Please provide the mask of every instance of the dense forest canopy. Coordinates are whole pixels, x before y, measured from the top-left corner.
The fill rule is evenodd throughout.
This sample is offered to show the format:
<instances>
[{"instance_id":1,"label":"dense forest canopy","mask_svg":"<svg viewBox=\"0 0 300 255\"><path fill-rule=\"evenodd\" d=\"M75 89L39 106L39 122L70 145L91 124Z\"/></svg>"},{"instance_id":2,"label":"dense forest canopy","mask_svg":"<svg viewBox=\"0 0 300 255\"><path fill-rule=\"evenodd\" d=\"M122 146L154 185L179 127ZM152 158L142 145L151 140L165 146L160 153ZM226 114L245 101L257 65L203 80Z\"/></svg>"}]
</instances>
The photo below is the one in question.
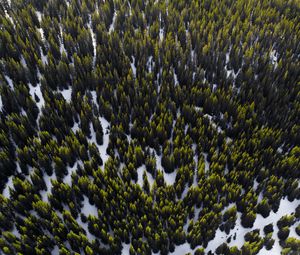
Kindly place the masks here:
<instances>
[{"instance_id":1,"label":"dense forest canopy","mask_svg":"<svg viewBox=\"0 0 300 255\"><path fill-rule=\"evenodd\" d=\"M300 2L296 0L171 0L10 0L0 0L0 254L36 255L107 254L193 254L197 255L212 254L252 255L259 254L300 254L300 39ZM179 253L179 247L187 247L186 252Z\"/></svg>"}]
</instances>

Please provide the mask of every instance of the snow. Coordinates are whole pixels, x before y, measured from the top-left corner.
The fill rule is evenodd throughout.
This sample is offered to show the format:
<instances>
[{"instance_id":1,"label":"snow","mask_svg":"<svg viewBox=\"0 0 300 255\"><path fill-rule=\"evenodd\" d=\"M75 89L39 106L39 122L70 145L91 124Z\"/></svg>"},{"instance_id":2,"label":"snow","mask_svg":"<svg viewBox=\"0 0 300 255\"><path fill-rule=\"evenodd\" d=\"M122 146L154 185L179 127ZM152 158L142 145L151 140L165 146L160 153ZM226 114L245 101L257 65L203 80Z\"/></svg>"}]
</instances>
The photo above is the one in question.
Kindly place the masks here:
<instances>
[{"instance_id":1,"label":"snow","mask_svg":"<svg viewBox=\"0 0 300 255\"><path fill-rule=\"evenodd\" d=\"M135 58L136 57L132 56L132 62L130 63L134 77L136 78L136 69L135 62Z\"/></svg>"},{"instance_id":2,"label":"snow","mask_svg":"<svg viewBox=\"0 0 300 255\"><path fill-rule=\"evenodd\" d=\"M122 243L122 248L123 246L121 254L124 255L129 255L130 253L129 254L130 244L128 244Z\"/></svg>"},{"instance_id":3,"label":"snow","mask_svg":"<svg viewBox=\"0 0 300 255\"><path fill-rule=\"evenodd\" d=\"M90 215L92 215L98 217L98 212L97 208L93 205L90 204L88 199L85 195L84 197L83 206L81 209L81 213L82 213L88 217Z\"/></svg>"},{"instance_id":4,"label":"snow","mask_svg":"<svg viewBox=\"0 0 300 255\"><path fill-rule=\"evenodd\" d=\"M63 96L65 100L66 100L69 104L71 100L72 88L70 87L67 89L61 90L60 92Z\"/></svg>"},{"instance_id":5,"label":"snow","mask_svg":"<svg viewBox=\"0 0 300 255\"><path fill-rule=\"evenodd\" d=\"M79 130L79 123L76 122L72 128L71 128L74 134Z\"/></svg>"},{"instance_id":6,"label":"snow","mask_svg":"<svg viewBox=\"0 0 300 255\"><path fill-rule=\"evenodd\" d=\"M89 141L95 144L97 144L96 145L98 149L104 165L105 165L106 161L108 160L109 156L106 152L108 146L109 140L109 128L110 124L109 123L104 117L100 117L99 119L101 123L103 131L103 143L102 145L98 145L96 139L96 134L92 124L90 124L91 135L92 135L91 139L89 139Z\"/></svg>"},{"instance_id":7,"label":"snow","mask_svg":"<svg viewBox=\"0 0 300 255\"><path fill-rule=\"evenodd\" d=\"M1 94L0 97L0 111L2 111L3 104Z\"/></svg>"},{"instance_id":8,"label":"snow","mask_svg":"<svg viewBox=\"0 0 300 255\"><path fill-rule=\"evenodd\" d=\"M41 22L42 18L42 13L40 11L36 11L36 14L39 22Z\"/></svg>"},{"instance_id":9,"label":"snow","mask_svg":"<svg viewBox=\"0 0 300 255\"><path fill-rule=\"evenodd\" d=\"M44 178L45 183L47 188L47 191L41 191L42 200L46 202L48 202L48 197L47 195L51 193L51 191L52 185L51 180L56 180L56 177L54 171L53 174L50 176L45 173L43 178Z\"/></svg>"},{"instance_id":10,"label":"snow","mask_svg":"<svg viewBox=\"0 0 300 255\"><path fill-rule=\"evenodd\" d=\"M51 252L52 255L58 255L59 253L59 248L56 244Z\"/></svg>"},{"instance_id":11,"label":"snow","mask_svg":"<svg viewBox=\"0 0 300 255\"><path fill-rule=\"evenodd\" d=\"M161 26L161 14L160 12L159 19L160 26L159 33L159 39L161 42L164 38L164 30Z\"/></svg>"},{"instance_id":12,"label":"snow","mask_svg":"<svg viewBox=\"0 0 300 255\"><path fill-rule=\"evenodd\" d=\"M36 103L38 107L40 112L41 112L41 110L45 103L45 101L41 91L41 85L39 82L36 87L33 87L31 83L28 83L29 87L29 92L33 100L35 100L35 93L38 96L39 100L39 102L36 102Z\"/></svg>"},{"instance_id":13,"label":"snow","mask_svg":"<svg viewBox=\"0 0 300 255\"><path fill-rule=\"evenodd\" d=\"M44 41L45 40L44 33L43 29L41 28L36 29L38 30L41 36L42 41Z\"/></svg>"},{"instance_id":14,"label":"snow","mask_svg":"<svg viewBox=\"0 0 300 255\"><path fill-rule=\"evenodd\" d=\"M173 252L169 254L178 255L182 255L190 252L191 254L193 251L190 246L190 244L186 243L183 244L179 245L180 246L175 246L175 248L174 252Z\"/></svg>"},{"instance_id":15,"label":"snow","mask_svg":"<svg viewBox=\"0 0 300 255\"><path fill-rule=\"evenodd\" d=\"M116 18L117 16L117 11L114 11L113 19L111 24L109 28L109 32L110 34L113 30L114 32Z\"/></svg>"},{"instance_id":16,"label":"snow","mask_svg":"<svg viewBox=\"0 0 300 255\"><path fill-rule=\"evenodd\" d=\"M4 76L9 86L13 91L14 89L13 82L11 78L6 75Z\"/></svg>"},{"instance_id":17,"label":"snow","mask_svg":"<svg viewBox=\"0 0 300 255\"><path fill-rule=\"evenodd\" d=\"M4 197L9 198L10 196L9 188L13 189L13 176L11 176L9 177L4 190L3 189L3 193L2 193Z\"/></svg>"},{"instance_id":18,"label":"snow","mask_svg":"<svg viewBox=\"0 0 300 255\"><path fill-rule=\"evenodd\" d=\"M210 163L208 162L207 158L208 154L207 153L203 153L204 158L205 162L205 172L206 174L209 170Z\"/></svg>"},{"instance_id":19,"label":"snow","mask_svg":"<svg viewBox=\"0 0 300 255\"><path fill-rule=\"evenodd\" d=\"M190 252L193 253L193 251L188 243L184 243L184 244L177 246L175 246L175 248L174 252L168 254L177 255L182 255ZM130 244L128 244L122 243L122 248L123 246L121 253L123 255L129 255ZM159 254L161 252L157 253L152 252L152 255ZM197 248L193 249L196 250L196 249Z\"/></svg>"},{"instance_id":20,"label":"snow","mask_svg":"<svg viewBox=\"0 0 300 255\"><path fill-rule=\"evenodd\" d=\"M160 28L159 33L159 37L160 41L162 41L164 37L164 29Z\"/></svg>"},{"instance_id":21,"label":"snow","mask_svg":"<svg viewBox=\"0 0 300 255\"><path fill-rule=\"evenodd\" d=\"M60 28L60 37L61 35L60 40L60 51L61 55L63 52L67 54L67 52L64 46L63 37L63 30L61 25Z\"/></svg>"},{"instance_id":22,"label":"snow","mask_svg":"<svg viewBox=\"0 0 300 255\"><path fill-rule=\"evenodd\" d=\"M20 238L21 236L17 228L16 227L15 225L13 229L11 232L15 237Z\"/></svg>"},{"instance_id":23,"label":"snow","mask_svg":"<svg viewBox=\"0 0 300 255\"><path fill-rule=\"evenodd\" d=\"M92 24L90 19L89 28L91 35L92 39L93 51L93 66L95 66L96 60L96 53L97 55L96 48L97 47L96 40L96 36L92 28Z\"/></svg>"},{"instance_id":24,"label":"snow","mask_svg":"<svg viewBox=\"0 0 300 255\"><path fill-rule=\"evenodd\" d=\"M275 241L273 248L269 251L264 250L266 249L261 249L258 255L265 255L269 254L276 255L280 255L281 248L277 234L278 231L277 222L282 216L293 213L295 209L299 203L299 200L297 200L290 202L285 198L281 200L280 205L276 214L272 210L270 214L267 218L264 218L259 214L256 215L256 219L252 228L244 228L241 224L241 213L238 211L237 216L236 224L233 230L230 231L229 236L225 232L221 232L218 228L214 239L210 241L206 249L206 253L210 250L214 252L217 247L224 242L226 242L227 237L233 236L236 232L236 240L231 239L231 241L228 245L231 247L236 246L240 249L244 244L245 240L244 239L244 235L249 232L255 229L260 229L260 236L263 237L264 235L263 230L264 226L269 225L267 224L273 223L274 229L273 237L272 237ZM292 236L294 236L294 230L291 231ZM227 210L225 208L223 211Z\"/></svg>"},{"instance_id":25,"label":"snow","mask_svg":"<svg viewBox=\"0 0 300 255\"><path fill-rule=\"evenodd\" d=\"M278 52L277 54L276 50L272 50L270 54L270 58L271 62L275 67L276 69L278 62Z\"/></svg>"},{"instance_id":26,"label":"snow","mask_svg":"<svg viewBox=\"0 0 300 255\"><path fill-rule=\"evenodd\" d=\"M163 170L164 178L164 179L167 185L173 185L175 183L176 175L176 171L175 171L171 173L167 173L164 171Z\"/></svg>"},{"instance_id":27,"label":"snow","mask_svg":"<svg viewBox=\"0 0 300 255\"><path fill-rule=\"evenodd\" d=\"M143 181L143 174L145 170L147 177L149 183L150 189L152 185L154 181L154 180L151 174L147 172L145 165L143 165L137 169L138 177L137 185L138 183L142 189L142 187L144 182Z\"/></svg>"},{"instance_id":28,"label":"snow","mask_svg":"<svg viewBox=\"0 0 300 255\"><path fill-rule=\"evenodd\" d=\"M173 74L174 82L175 86L179 84L177 75L175 71L175 69L173 69Z\"/></svg>"},{"instance_id":29,"label":"snow","mask_svg":"<svg viewBox=\"0 0 300 255\"><path fill-rule=\"evenodd\" d=\"M88 225L87 221L86 223L83 223L80 216L78 216L78 218L76 220L80 227L81 227L85 230L86 234L87 237L89 241L92 241L96 239L95 236L90 233L88 229Z\"/></svg>"},{"instance_id":30,"label":"snow","mask_svg":"<svg viewBox=\"0 0 300 255\"><path fill-rule=\"evenodd\" d=\"M153 70L153 56L150 56L147 61L146 66L148 70L148 73L151 73Z\"/></svg>"},{"instance_id":31,"label":"snow","mask_svg":"<svg viewBox=\"0 0 300 255\"><path fill-rule=\"evenodd\" d=\"M77 166L78 168L78 163L76 163L72 168L68 166L67 165L68 174L63 178L63 182L69 185L70 186L72 186L72 173L76 172Z\"/></svg>"},{"instance_id":32,"label":"snow","mask_svg":"<svg viewBox=\"0 0 300 255\"><path fill-rule=\"evenodd\" d=\"M41 58L43 65L49 64L48 63L48 56L43 54L43 52L41 48L40 50L41 54Z\"/></svg>"}]
</instances>

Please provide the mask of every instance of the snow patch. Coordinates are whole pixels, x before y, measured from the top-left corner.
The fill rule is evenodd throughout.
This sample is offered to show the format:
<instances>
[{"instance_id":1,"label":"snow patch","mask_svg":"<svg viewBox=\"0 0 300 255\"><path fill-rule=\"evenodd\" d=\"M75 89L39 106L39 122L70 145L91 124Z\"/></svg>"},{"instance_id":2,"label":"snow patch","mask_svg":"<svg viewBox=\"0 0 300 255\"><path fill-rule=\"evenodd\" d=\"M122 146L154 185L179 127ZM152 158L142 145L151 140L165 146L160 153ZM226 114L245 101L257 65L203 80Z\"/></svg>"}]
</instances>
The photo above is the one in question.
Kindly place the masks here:
<instances>
[{"instance_id":1,"label":"snow patch","mask_svg":"<svg viewBox=\"0 0 300 255\"><path fill-rule=\"evenodd\" d=\"M115 9L112 22L109 28L109 32L110 34L113 30L114 32L115 27L115 23L117 15L117 11Z\"/></svg>"},{"instance_id":2,"label":"snow patch","mask_svg":"<svg viewBox=\"0 0 300 255\"><path fill-rule=\"evenodd\" d=\"M4 76L9 86L13 91L14 89L13 82L11 78L6 75Z\"/></svg>"},{"instance_id":3,"label":"snow patch","mask_svg":"<svg viewBox=\"0 0 300 255\"><path fill-rule=\"evenodd\" d=\"M174 68L173 67L173 71L174 85L176 85L174 86L179 85L178 78Z\"/></svg>"},{"instance_id":4,"label":"snow patch","mask_svg":"<svg viewBox=\"0 0 300 255\"><path fill-rule=\"evenodd\" d=\"M143 165L137 169L138 177L137 185L138 183L142 189L144 183L143 180L143 174L145 170L147 177L149 183L150 189L152 185L154 182L154 180L151 174L147 172L145 165Z\"/></svg>"},{"instance_id":5,"label":"snow patch","mask_svg":"<svg viewBox=\"0 0 300 255\"><path fill-rule=\"evenodd\" d=\"M10 196L9 188L10 190L10 188L13 189L13 176L11 176L7 179L9 180L7 181L5 189L4 189L2 194L3 194L4 197L9 198Z\"/></svg>"},{"instance_id":6,"label":"snow patch","mask_svg":"<svg viewBox=\"0 0 300 255\"><path fill-rule=\"evenodd\" d=\"M54 171L53 174L50 176L45 173L43 177L47 188L47 191L44 191L44 190L40 192L42 197L42 200L46 202L48 202L48 192L50 195L52 186L51 180L56 180L56 177Z\"/></svg>"},{"instance_id":7,"label":"snow patch","mask_svg":"<svg viewBox=\"0 0 300 255\"><path fill-rule=\"evenodd\" d=\"M148 70L148 74L149 73L153 72L153 56L150 56L147 61L146 66Z\"/></svg>"},{"instance_id":8,"label":"snow patch","mask_svg":"<svg viewBox=\"0 0 300 255\"><path fill-rule=\"evenodd\" d=\"M36 102L37 105L41 113L41 110L45 103L45 101L41 91L41 85L39 82L36 87L32 87L34 86L30 83L28 83L29 87L29 92L33 100L34 99L35 101L35 94L38 97L39 101L40 102Z\"/></svg>"},{"instance_id":9,"label":"snow patch","mask_svg":"<svg viewBox=\"0 0 300 255\"><path fill-rule=\"evenodd\" d=\"M135 62L135 58L136 57L132 56L132 62L130 63L133 74L133 75L136 79L136 69Z\"/></svg>"},{"instance_id":10,"label":"snow patch","mask_svg":"<svg viewBox=\"0 0 300 255\"><path fill-rule=\"evenodd\" d=\"M122 243L122 248L123 246L121 254L124 255L129 255L130 254L129 250L130 248L130 244L128 244Z\"/></svg>"},{"instance_id":11,"label":"snow patch","mask_svg":"<svg viewBox=\"0 0 300 255\"><path fill-rule=\"evenodd\" d=\"M232 238L236 233L236 241L231 238L231 242L227 245L231 247L236 245L239 249L243 246L245 242L244 237L245 234L256 229L260 229L260 236L264 237L263 227L271 223L273 224L274 230L272 238L275 240L273 247L270 251L266 251L263 247L257 255L264 255L269 254L276 255L280 255L282 249L279 243L279 239L277 235L278 231L277 223L280 218L285 215L290 214L294 212L299 203L299 200L294 200L293 202L289 202L286 197L285 199L281 199L280 205L276 214L272 210L267 218L264 218L259 214L256 215L256 219L252 228L244 228L241 224L241 213L237 211L237 218L235 227L230 232L228 235L224 232L217 228L216 234L214 239L209 242L206 251L207 253L210 249L213 253L216 248L224 242L226 242L227 238L231 236ZM291 231L291 234L294 235L293 231Z\"/></svg>"},{"instance_id":12,"label":"snow patch","mask_svg":"<svg viewBox=\"0 0 300 255\"><path fill-rule=\"evenodd\" d=\"M271 62L275 67L276 68L278 64L278 57L279 55L277 51L276 50L272 50L270 54L270 58Z\"/></svg>"},{"instance_id":13,"label":"snow patch","mask_svg":"<svg viewBox=\"0 0 300 255\"><path fill-rule=\"evenodd\" d=\"M71 99L72 89L70 86L68 89L66 89L59 91L67 102L70 103Z\"/></svg>"},{"instance_id":14,"label":"snow patch","mask_svg":"<svg viewBox=\"0 0 300 255\"><path fill-rule=\"evenodd\" d=\"M76 172L77 166L78 168L78 163L76 163L72 168L68 166L67 167L68 174L63 178L63 182L67 184L71 187L72 185L72 173Z\"/></svg>"},{"instance_id":15,"label":"snow patch","mask_svg":"<svg viewBox=\"0 0 300 255\"><path fill-rule=\"evenodd\" d=\"M2 98L0 94L0 111L2 111L3 105Z\"/></svg>"},{"instance_id":16,"label":"snow patch","mask_svg":"<svg viewBox=\"0 0 300 255\"><path fill-rule=\"evenodd\" d=\"M36 14L39 22L41 22L42 18L42 13L40 11L36 11Z\"/></svg>"},{"instance_id":17,"label":"snow patch","mask_svg":"<svg viewBox=\"0 0 300 255\"><path fill-rule=\"evenodd\" d=\"M101 123L103 131L103 143L102 145L98 145L96 139L96 134L92 124L90 124L91 134L92 135L91 139L88 140L96 145L99 151L102 161L103 159L103 164L104 166L107 160L108 160L109 156L106 152L108 146L109 140L109 128L110 124L109 123L104 117L100 117L99 119Z\"/></svg>"},{"instance_id":18,"label":"snow patch","mask_svg":"<svg viewBox=\"0 0 300 255\"><path fill-rule=\"evenodd\" d=\"M88 217L90 215L92 215L98 217L98 212L97 208L93 205L91 205L87 197L85 196L84 195L83 207L81 209L81 213L82 213Z\"/></svg>"},{"instance_id":19,"label":"snow patch","mask_svg":"<svg viewBox=\"0 0 300 255\"><path fill-rule=\"evenodd\" d=\"M59 253L59 248L56 244L51 252L52 255L58 255Z\"/></svg>"},{"instance_id":20,"label":"snow patch","mask_svg":"<svg viewBox=\"0 0 300 255\"><path fill-rule=\"evenodd\" d=\"M93 66L95 66L96 60L96 53L97 55L96 48L97 47L96 40L96 36L93 30L91 21L90 19L89 28L91 35L92 39L93 51Z\"/></svg>"}]
</instances>

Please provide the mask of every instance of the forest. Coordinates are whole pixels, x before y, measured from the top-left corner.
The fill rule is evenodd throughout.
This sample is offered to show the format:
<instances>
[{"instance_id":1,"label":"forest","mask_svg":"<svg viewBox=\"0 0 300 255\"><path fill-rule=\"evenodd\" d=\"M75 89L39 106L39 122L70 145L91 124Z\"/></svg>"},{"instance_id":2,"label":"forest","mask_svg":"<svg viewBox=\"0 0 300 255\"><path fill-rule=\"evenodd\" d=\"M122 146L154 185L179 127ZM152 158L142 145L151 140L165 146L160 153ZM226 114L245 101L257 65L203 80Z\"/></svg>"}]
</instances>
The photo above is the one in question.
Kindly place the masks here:
<instances>
[{"instance_id":1,"label":"forest","mask_svg":"<svg viewBox=\"0 0 300 255\"><path fill-rule=\"evenodd\" d=\"M298 0L80 0L0 0L0 254L7 255L254 255L300 255L300 4Z\"/></svg>"}]
</instances>

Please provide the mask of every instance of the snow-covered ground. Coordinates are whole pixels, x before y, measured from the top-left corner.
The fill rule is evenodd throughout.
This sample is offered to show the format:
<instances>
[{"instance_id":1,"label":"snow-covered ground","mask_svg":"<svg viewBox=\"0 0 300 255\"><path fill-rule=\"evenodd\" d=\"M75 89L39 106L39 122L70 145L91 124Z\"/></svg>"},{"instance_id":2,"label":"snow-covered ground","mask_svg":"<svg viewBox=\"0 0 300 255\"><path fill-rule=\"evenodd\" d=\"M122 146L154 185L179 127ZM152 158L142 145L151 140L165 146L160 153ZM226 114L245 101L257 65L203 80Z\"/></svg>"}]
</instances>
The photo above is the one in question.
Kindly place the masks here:
<instances>
[{"instance_id":1,"label":"snow-covered ground","mask_svg":"<svg viewBox=\"0 0 300 255\"><path fill-rule=\"evenodd\" d=\"M93 51L93 66L95 66L96 60L96 53L97 55L96 46L97 48L96 40L96 36L92 28L92 23L90 18L89 28L91 35L92 39Z\"/></svg>"},{"instance_id":2,"label":"snow-covered ground","mask_svg":"<svg viewBox=\"0 0 300 255\"><path fill-rule=\"evenodd\" d=\"M29 87L29 92L33 100L35 100L35 95L37 96L39 100L38 99L38 103L36 100L36 104L39 109L40 113L41 111L41 110L45 103L45 101L41 91L41 85L39 82L36 87L33 87L31 83L28 83Z\"/></svg>"},{"instance_id":3,"label":"snow-covered ground","mask_svg":"<svg viewBox=\"0 0 300 255\"><path fill-rule=\"evenodd\" d=\"M52 193L51 192L52 186L51 180L56 180L56 176L54 172L53 173L51 176L49 176L45 173L43 178L44 178L45 183L47 188L47 191L44 191L44 190L40 192L41 196L42 196L42 200L45 202L48 202L48 194Z\"/></svg>"},{"instance_id":4,"label":"snow-covered ground","mask_svg":"<svg viewBox=\"0 0 300 255\"><path fill-rule=\"evenodd\" d=\"M1 94L0 97L0 111L2 111L3 104Z\"/></svg>"},{"instance_id":5,"label":"snow-covered ground","mask_svg":"<svg viewBox=\"0 0 300 255\"><path fill-rule=\"evenodd\" d=\"M136 79L136 71L135 58L136 57L132 56L132 62L130 64L132 69L133 75Z\"/></svg>"},{"instance_id":6,"label":"snow-covered ground","mask_svg":"<svg viewBox=\"0 0 300 255\"><path fill-rule=\"evenodd\" d=\"M101 157L103 161L103 165L105 165L106 161L108 160L109 156L106 152L108 146L109 140L109 132L110 134L109 128L110 124L109 123L104 117L100 117L99 119L101 123L103 131L103 143L102 145L98 145L96 139L96 134L92 124L90 124L91 136L92 136L91 139L89 139L90 142L96 144L97 147L99 151Z\"/></svg>"},{"instance_id":7,"label":"snow-covered ground","mask_svg":"<svg viewBox=\"0 0 300 255\"><path fill-rule=\"evenodd\" d=\"M67 165L68 174L63 178L63 182L69 185L70 187L72 184L72 173L76 172L77 166L78 168L78 163L76 163L72 168L68 166Z\"/></svg>"},{"instance_id":8,"label":"snow-covered ground","mask_svg":"<svg viewBox=\"0 0 300 255\"><path fill-rule=\"evenodd\" d=\"M69 104L71 100L72 88L70 87L67 89L61 90L60 92L63 96L65 100L66 100Z\"/></svg>"},{"instance_id":9,"label":"snow-covered ground","mask_svg":"<svg viewBox=\"0 0 300 255\"><path fill-rule=\"evenodd\" d=\"M113 30L114 32L115 27L115 23L117 16L117 12L115 9L113 17L112 22L109 28L109 32L110 34Z\"/></svg>"},{"instance_id":10,"label":"snow-covered ground","mask_svg":"<svg viewBox=\"0 0 300 255\"><path fill-rule=\"evenodd\" d=\"M13 82L11 78L6 75L4 76L9 86L13 91L14 89Z\"/></svg>"},{"instance_id":11,"label":"snow-covered ground","mask_svg":"<svg viewBox=\"0 0 300 255\"><path fill-rule=\"evenodd\" d=\"M7 179L9 180L7 181L5 189L4 189L2 194L3 194L4 197L9 198L10 196L9 188L12 188L13 190L13 176L11 176Z\"/></svg>"},{"instance_id":12,"label":"snow-covered ground","mask_svg":"<svg viewBox=\"0 0 300 255\"><path fill-rule=\"evenodd\" d=\"M96 207L96 206L90 204L88 199L85 195L84 197L83 206L81 210L81 214L82 213L88 217L90 215L92 215L98 217L98 211Z\"/></svg>"},{"instance_id":13,"label":"snow-covered ground","mask_svg":"<svg viewBox=\"0 0 300 255\"><path fill-rule=\"evenodd\" d=\"M143 173L146 172L147 178L151 189L151 187L154 181L154 179L151 174L146 171L146 169L145 165L143 165L137 169L138 176L138 180L137 183L141 186L139 187L143 187Z\"/></svg>"},{"instance_id":14,"label":"snow-covered ground","mask_svg":"<svg viewBox=\"0 0 300 255\"><path fill-rule=\"evenodd\" d=\"M296 200L290 203L286 198L281 200L279 208L276 214L272 210L270 214L267 218L264 218L259 214L256 215L256 219L252 228L244 228L241 224L241 213L237 212L237 217L236 224L234 228L228 235L224 232L219 229L216 231L216 235L214 239L210 241L206 249L206 253L210 250L214 252L216 248L224 242L226 242L227 238L231 236L232 238L236 233L236 241L231 238L231 242L227 244L229 247L236 246L240 248L245 244L244 236L245 234L255 229L260 229L260 236L264 238L263 227L273 222L274 230L272 238L275 240L273 247L269 252L264 249L260 249L259 255L280 255L282 249L279 244L279 240L277 235L278 231L277 222L282 216L293 213L298 205L299 205L299 201Z\"/></svg>"}]
</instances>

